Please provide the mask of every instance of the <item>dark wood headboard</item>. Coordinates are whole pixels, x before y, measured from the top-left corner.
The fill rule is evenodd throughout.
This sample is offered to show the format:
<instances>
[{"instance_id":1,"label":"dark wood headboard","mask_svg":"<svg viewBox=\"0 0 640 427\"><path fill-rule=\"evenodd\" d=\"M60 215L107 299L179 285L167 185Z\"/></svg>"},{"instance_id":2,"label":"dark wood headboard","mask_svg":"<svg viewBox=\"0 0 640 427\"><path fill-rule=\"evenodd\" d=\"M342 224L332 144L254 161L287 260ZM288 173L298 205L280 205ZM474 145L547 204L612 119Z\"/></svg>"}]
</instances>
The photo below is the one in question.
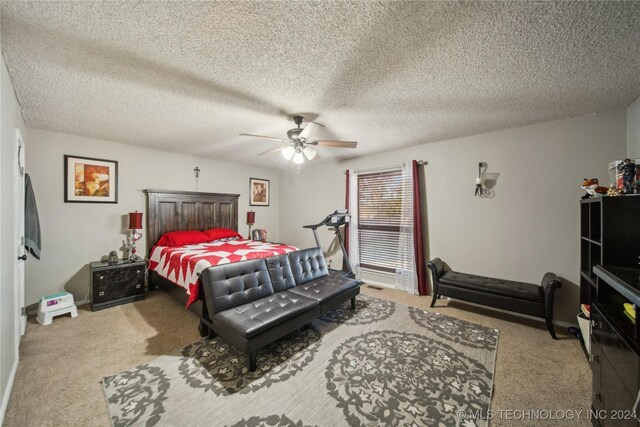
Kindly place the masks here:
<instances>
[{"instance_id":1,"label":"dark wood headboard","mask_svg":"<svg viewBox=\"0 0 640 427\"><path fill-rule=\"evenodd\" d=\"M185 230L202 230L223 227L238 230L238 194L212 193L164 190L146 189L147 206L146 210L147 226L146 234L147 238L147 254L162 235L167 232Z\"/></svg>"}]
</instances>

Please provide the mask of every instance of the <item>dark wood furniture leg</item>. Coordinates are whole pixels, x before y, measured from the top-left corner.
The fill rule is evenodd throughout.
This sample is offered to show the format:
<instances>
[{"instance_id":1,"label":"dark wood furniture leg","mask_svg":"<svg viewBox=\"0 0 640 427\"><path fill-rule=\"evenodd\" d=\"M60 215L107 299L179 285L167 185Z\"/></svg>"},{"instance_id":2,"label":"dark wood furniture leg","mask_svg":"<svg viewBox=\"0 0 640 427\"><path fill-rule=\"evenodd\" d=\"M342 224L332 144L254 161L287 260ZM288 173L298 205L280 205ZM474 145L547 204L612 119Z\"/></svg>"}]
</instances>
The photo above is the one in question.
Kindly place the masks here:
<instances>
[{"instance_id":1,"label":"dark wood furniture leg","mask_svg":"<svg viewBox=\"0 0 640 427\"><path fill-rule=\"evenodd\" d=\"M249 369L252 373L253 372L256 370L257 366L257 350L256 350L249 352Z\"/></svg>"},{"instance_id":2,"label":"dark wood furniture leg","mask_svg":"<svg viewBox=\"0 0 640 427\"><path fill-rule=\"evenodd\" d=\"M353 297L351 299L351 308L352 310L356 308L356 299L357 298Z\"/></svg>"},{"instance_id":3,"label":"dark wood furniture leg","mask_svg":"<svg viewBox=\"0 0 640 427\"><path fill-rule=\"evenodd\" d=\"M549 332L553 339L558 339L555 333L554 326L550 317L546 317L546 324Z\"/></svg>"},{"instance_id":4,"label":"dark wood furniture leg","mask_svg":"<svg viewBox=\"0 0 640 427\"><path fill-rule=\"evenodd\" d=\"M430 307L434 307L436 302L439 297L435 290L434 288L434 290L432 300Z\"/></svg>"}]
</instances>

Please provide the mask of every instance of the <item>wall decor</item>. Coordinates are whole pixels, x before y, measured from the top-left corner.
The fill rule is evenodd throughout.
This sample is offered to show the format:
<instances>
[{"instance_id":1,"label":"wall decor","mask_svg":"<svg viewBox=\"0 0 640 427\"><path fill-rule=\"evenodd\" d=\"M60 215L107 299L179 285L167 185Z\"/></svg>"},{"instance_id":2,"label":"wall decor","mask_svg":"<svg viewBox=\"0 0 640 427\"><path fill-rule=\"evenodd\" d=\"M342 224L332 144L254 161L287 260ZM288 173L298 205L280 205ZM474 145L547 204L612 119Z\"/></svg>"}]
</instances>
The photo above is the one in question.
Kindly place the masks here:
<instances>
[{"instance_id":1,"label":"wall decor","mask_svg":"<svg viewBox=\"0 0 640 427\"><path fill-rule=\"evenodd\" d=\"M118 161L68 155L64 155L64 202L105 203L117 203L118 178L117 173Z\"/></svg>"},{"instance_id":2,"label":"wall decor","mask_svg":"<svg viewBox=\"0 0 640 427\"><path fill-rule=\"evenodd\" d=\"M269 206L270 196L270 182L269 180L254 178L250 178L250 206Z\"/></svg>"}]
</instances>

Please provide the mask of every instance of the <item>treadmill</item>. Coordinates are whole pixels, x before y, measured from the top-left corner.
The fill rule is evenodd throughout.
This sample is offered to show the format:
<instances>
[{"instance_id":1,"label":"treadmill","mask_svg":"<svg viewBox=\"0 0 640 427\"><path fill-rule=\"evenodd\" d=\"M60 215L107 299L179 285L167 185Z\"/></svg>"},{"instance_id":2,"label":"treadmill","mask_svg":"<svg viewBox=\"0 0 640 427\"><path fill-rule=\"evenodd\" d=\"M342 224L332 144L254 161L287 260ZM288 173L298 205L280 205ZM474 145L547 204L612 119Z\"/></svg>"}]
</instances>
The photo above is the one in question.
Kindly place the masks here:
<instances>
[{"instance_id":1,"label":"treadmill","mask_svg":"<svg viewBox=\"0 0 640 427\"><path fill-rule=\"evenodd\" d=\"M350 220L350 215L347 209L336 209L333 213L328 215L320 222L316 224L303 226L303 228L311 229L313 232L317 247L321 248L321 246L317 232L318 228L325 226L329 227L333 229L341 248L343 255L343 265L344 271L332 269L328 269L331 276L337 276L339 275L352 278L355 277L344 243L340 230L340 226L346 225Z\"/></svg>"}]
</instances>

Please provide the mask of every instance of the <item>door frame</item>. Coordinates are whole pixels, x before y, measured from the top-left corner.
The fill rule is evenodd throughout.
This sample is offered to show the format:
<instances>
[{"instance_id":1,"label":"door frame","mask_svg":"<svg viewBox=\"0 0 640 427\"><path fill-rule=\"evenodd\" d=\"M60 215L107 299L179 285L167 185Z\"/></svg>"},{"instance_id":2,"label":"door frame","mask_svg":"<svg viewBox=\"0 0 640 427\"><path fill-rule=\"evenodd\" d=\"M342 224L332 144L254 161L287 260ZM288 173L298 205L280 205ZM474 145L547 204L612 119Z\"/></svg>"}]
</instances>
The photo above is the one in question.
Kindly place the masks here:
<instances>
[{"instance_id":1,"label":"door frame","mask_svg":"<svg viewBox=\"0 0 640 427\"><path fill-rule=\"evenodd\" d=\"M25 176L26 172L25 161L26 157L25 153L26 147L20 130L16 127L15 134L15 149L14 176L16 177L15 190L15 234L14 241L17 246L15 256L16 267L14 275L15 297L15 308L16 330L15 336L16 342L16 351L19 355L19 345L21 337L25 334L27 319L25 307L25 288L26 262L17 258L26 253L24 242L25 220Z\"/></svg>"}]
</instances>

